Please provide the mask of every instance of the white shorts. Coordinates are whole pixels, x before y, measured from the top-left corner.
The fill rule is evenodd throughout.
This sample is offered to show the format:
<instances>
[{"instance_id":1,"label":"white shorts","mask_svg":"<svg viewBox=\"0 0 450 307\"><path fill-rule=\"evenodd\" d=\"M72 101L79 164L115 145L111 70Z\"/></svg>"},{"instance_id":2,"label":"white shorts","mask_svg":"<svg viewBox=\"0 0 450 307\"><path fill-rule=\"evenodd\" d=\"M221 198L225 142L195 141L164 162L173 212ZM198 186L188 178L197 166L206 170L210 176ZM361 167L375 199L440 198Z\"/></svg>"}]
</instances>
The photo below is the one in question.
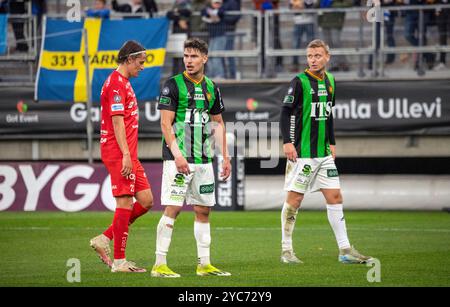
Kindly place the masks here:
<instances>
[{"instance_id":1,"label":"white shorts","mask_svg":"<svg viewBox=\"0 0 450 307\"><path fill-rule=\"evenodd\" d=\"M306 191L315 192L321 189L340 189L340 185L338 171L331 155L323 158L298 158L297 162L287 161L285 180L285 185L284 189L287 191L292 191L304 194Z\"/></svg>"},{"instance_id":2,"label":"white shorts","mask_svg":"<svg viewBox=\"0 0 450 307\"><path fill-rule=\"evenodd\" d=\"M179 206L183 206L184 200L186 200L186 204L190 205L215 206L215 178L212 163L204 164L189 164L190 174L186 176L178 172L176 166L175 161L171 160L167 160L163 162L163 170L161 194L161 204L164 206L168 205Z\"/></svg>"}]
</instances>

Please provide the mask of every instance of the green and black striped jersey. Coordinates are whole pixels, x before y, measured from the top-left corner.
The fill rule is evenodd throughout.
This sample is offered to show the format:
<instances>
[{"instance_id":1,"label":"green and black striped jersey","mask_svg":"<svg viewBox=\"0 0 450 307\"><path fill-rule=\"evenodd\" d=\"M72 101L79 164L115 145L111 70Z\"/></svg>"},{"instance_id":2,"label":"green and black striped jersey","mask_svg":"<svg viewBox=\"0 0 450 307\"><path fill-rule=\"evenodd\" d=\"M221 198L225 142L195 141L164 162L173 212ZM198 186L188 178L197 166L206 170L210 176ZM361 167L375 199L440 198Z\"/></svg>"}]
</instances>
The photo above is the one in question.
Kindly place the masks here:
<instances>
[{"instance_id":1,"label":"green and black striped jersey","mask_svg":"<svg viewBox=\"0 0 450 307\"><path fill-rule=\"evenodd\" d=\"M290 142L294 144L299 158L312 158L325 157L331 153L329 145L335 145L334 134L332 108L335 104L335 89L334 78L332 74L326 72L324 81L317 77L305 69L305 72L301 73L292 80L285 96L284 95L281 122L281 127L284 143Z\"/></svg>"},{"instance_id":2,"label":"green and black striped jersey","mask_svg":"<svg viewBox=\"0 0 450 307\"><path fill-rule=\"evenodd\" d=\"M224 112L224 107L219 88L210 79L205 76L200 82L196 82L184 73L173 76L166 81L161 91L158 106L158 110L169 110L175 112L175 118L172 124L177 142L180 150L189 163L199 164L212 162L213 157L213 153L211 149L211 134L210 115L216 115ZM163 160L173 160L174 158L163 137Z\"/></svg>"}]
</instances>

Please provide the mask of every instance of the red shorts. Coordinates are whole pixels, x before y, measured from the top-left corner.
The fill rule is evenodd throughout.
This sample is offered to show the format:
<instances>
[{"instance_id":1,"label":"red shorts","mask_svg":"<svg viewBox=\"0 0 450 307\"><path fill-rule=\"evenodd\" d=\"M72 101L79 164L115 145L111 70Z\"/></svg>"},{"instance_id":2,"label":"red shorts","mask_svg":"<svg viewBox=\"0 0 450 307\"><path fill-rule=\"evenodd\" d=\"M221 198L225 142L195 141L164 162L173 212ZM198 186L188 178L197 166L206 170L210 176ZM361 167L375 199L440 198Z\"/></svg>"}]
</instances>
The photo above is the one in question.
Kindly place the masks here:
<instances>
[{"instance_id":1,"label":"red shorts","mask_svg":"<svg viewBox=\"0 0 450 307\"><path fill-rule=\"evenodd\" d=\"M138 192L148 189L151 189L144 169L141 164L139 160L133 161L133 169L130 175L124 178L121 174L122 164L122 160L119 161L103 161L111 177L111 181L112 193L114 197L126 195L134 196Z\"/></svg>"}]
</instances>

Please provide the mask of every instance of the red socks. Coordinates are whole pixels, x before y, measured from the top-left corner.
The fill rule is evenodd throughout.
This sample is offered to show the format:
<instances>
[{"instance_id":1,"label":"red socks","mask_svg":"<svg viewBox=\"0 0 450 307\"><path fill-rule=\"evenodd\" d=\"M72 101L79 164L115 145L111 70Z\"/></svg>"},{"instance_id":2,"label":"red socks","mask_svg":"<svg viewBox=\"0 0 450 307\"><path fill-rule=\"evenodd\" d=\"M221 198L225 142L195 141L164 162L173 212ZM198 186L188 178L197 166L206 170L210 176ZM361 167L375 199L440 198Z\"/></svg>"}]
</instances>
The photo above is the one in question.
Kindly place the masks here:
<instances>
[{"instance_id":1,"label":"red socks","mask_svg":"<svg viewBox=\"0 0 450 307\"><path fill-rule=\"evenodd\" d=\"M132 224L137 218L148 212L148 209L143 207L142 205L137 202L135 202L133 206L133 208L131 212L131 216L130 216L128 225ZM110 225L110 226L103 234L111 240L112 240L114 236L113 231L113 225Z\"/></svg>"},{"instance_id":2,"label":"red socks","mask_svg":"<svg viewBox=\"0 0 450 307\"><path fill-rule=\"evenodd\" d=\"M113 223L112 225L114 238L114 259L125 259L125 251L127 242L128 234L128 229L130 217L132 211L127 209L121 208L117 208L115 212Z\"/></svg>"},{"instance_id":3,"label":"red socks","mask_svg":"<svg viewBox=\"0 0 450 307\"><path fill-rule=\"evenodd\" d=\"M135 202L133 206L132 212L129 223L131 225L135 220L149 211L149 209L145 208L140 204L137 202Z\"/></svg>"}]
</instances>

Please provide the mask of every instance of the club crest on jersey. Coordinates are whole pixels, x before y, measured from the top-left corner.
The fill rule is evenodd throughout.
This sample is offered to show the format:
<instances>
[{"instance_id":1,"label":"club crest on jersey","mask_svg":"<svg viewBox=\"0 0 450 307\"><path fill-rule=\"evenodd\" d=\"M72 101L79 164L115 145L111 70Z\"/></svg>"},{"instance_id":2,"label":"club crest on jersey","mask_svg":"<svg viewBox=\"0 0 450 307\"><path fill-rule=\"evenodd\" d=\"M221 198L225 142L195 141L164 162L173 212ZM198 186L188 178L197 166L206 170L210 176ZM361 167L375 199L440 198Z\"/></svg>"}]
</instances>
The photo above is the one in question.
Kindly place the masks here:
<instances>
[{"instance_id":1,"label":"club crest on jersey","mask_svg":"<svg viewBox=\"0 0 450 307\"><path fill-rule=\"evenodd\" d=\"M124 111L124 107L123 104L119 103L115 104L112 104L111 107L111 111L115 112L116 111Z\"/></svg>"},{"instance_id":2,"label":"club crest on jersey","mask_svg":"<svg viewBox=\"0 0 450 307\"><path fill-rule=\"evenodd\" d=\"M208 101L210 101L212 97L212 96L209 92L206 94Z\"/></svg>"},{"instance_id":3,"label":"club crest on jersey","mask_svg":"<svg viewBox=\"0 0 450 307\"><path fill-rule=\"evenodd\" d=\"M120 103L122 99L123 98L119 95L118 94L114 95L113 99L115 103Z\"/></svg>"}]
</instances>

